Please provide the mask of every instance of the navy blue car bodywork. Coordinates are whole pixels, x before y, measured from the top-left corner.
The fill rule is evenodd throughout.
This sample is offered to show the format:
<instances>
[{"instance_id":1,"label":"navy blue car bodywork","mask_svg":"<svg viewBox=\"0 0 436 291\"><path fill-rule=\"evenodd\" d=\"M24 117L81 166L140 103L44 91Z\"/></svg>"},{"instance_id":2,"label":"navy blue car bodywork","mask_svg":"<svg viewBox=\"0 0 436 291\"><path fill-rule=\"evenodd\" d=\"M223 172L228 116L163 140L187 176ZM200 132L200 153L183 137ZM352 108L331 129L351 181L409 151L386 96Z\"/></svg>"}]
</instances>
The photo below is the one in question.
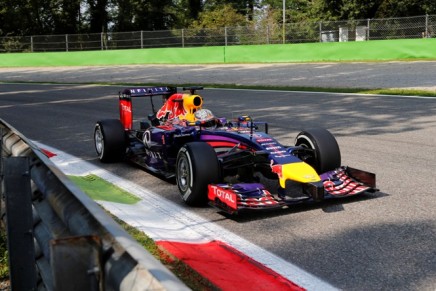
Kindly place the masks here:
<instances>
[{"instance_id":1,"label":"navy blue car bodywork","mask_svg":"<svg viewBox=\"0 0 436 291\"><path fill-rule=\"evenodd\" d=\"M375 174L360 170L342 166L338 144L333 136L326 129L314 129L302 131L297 135L295 146L284 146L268 134L268 123L256 122L248 116L241 116L234 120L223 118L214 118L212 126L195 118L195 113L202 109L203 98L195 93L200 87L184 88L190 93L179 94L175 87L152 87L127 89L119 93L120 120L104 120L97 122L94 134L97 153L102 161L111 161L121 157L140 165L150 171L168 178L175 177L182 199L189 205L201 205L207 202L211 205L232 214L245 210L274 209L298 203L321 201L328 198L337 198L377 191L375 187ZM147 121L142 121L139 128L134 129L131 98L144 97L152 98L157 95L163 96L164 104L158 112L154 108Z\"/></svg>"}]
</instances>

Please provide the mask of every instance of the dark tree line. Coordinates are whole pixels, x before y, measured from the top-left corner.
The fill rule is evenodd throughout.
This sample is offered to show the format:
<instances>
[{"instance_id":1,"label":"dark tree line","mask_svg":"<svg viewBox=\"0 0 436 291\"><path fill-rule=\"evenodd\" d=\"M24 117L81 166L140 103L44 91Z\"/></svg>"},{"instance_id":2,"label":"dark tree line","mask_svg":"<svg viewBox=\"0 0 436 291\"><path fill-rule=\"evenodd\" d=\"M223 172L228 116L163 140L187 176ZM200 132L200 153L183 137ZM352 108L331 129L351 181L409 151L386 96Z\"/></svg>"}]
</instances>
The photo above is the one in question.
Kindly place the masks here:
<instances>
[{"instance_id":1,"label":"dark tree line","mask_svg":"<svg viewBox=\"0 0 436 291\"><path fill-rule=\"evenodd\" d=\"M228 24L240 25L253 23L259 19L269 18L277 23L281 23L283 0L131 0L0 0L0 36L7 36L56 34L95 33L106 31L164 30L202 26ZM436 0L286 0L286 19L293 22L304 21L361 19L398 17L431 14L436 14ZM217 16L225 11L226 15Z\"/></svg>"}]
</instances>

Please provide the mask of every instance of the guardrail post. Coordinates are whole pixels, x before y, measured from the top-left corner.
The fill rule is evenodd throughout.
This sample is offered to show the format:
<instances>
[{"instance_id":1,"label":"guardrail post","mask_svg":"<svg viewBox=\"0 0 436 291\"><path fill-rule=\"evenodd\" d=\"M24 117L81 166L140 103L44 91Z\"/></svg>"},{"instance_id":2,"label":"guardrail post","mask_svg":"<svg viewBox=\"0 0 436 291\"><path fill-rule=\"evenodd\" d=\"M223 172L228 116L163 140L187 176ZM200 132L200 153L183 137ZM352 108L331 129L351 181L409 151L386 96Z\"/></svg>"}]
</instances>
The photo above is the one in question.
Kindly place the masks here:
<instances>
[{"instance_id":1,"label":"guardrail post","mask_svg":"<svg viewBox=\"0 0 436 291\"><path fill-rule=\"evenodd\" d=\"M51 240L50 245L51 263L55 290L71 291L76 290L103 291L104 287L102 260L101 241L98 236L81 236L79 237L73 237Z\"/></svg>"},{"instance_id":2,"label":"guardrail post","mask_svg":"<svg viewBox=\"0 0 436 291\"><path fill-rule=\"evenodd\" d=\"M224 27L224 32L225 36L224 34L225 38L225 46L227 46L227 27Z\"/></svg>"},{"instance_id":3,"label":"guardrail post","mask_svg":"<svg viewBox=\"0 0 436 291\"><path fill-rule=\"evenodd\" d=\"M31 48L31 52L35 51L34 50L33 43L33 36L30 37Z\"/></svg>"},{"instance_id":4,"label":"guardrail post","mask_svg":"<svg viewBox=\"0 0 436 291\"><path fill-rule=\"evenodd\" d=\"M28 157L10 157L3 160L3 171L4 191L6 203L6 214L8 243L11 290L36 290L36 271L34 246L32 208L30 174L30 163Z\"/></svg>"},{"instance_id":5,"label":"guardrail post","mask_svg":"<svg viewBox=\"0 0 436 291\"><path fill-rule=\"evenodd\" d=\"M143 49L143 32L141 29L140 34L140 39L141 45L141 49Z\"/></svg>"}]
</instances>

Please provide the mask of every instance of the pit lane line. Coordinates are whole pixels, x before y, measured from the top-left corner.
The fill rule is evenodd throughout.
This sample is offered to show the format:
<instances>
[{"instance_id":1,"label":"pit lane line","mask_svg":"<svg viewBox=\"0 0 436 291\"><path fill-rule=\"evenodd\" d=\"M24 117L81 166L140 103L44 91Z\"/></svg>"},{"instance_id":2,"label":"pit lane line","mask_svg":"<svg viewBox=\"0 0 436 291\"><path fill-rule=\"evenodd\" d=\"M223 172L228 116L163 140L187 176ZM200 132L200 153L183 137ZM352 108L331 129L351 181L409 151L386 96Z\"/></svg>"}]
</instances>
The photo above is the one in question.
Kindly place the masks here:
<instances>
[{"instance_id":1,"label":"pit lane line","mask_svg":"<svg viewBox=\"0 0 436 291\"><path fill-rule=\"evenodd\" d=\"M141 198L140 202L133 206L109 202L98 201L104 208L130 225L142 231L155 241L171 241L193 243L205 243L218 240L225 243L259 263L275 272L295 284L307 290L339 290L330 284L294 265L225 229L163 198L159 195L130 181L125 180L105 170L85 161L49 146L33 141L38 147L56 154L49 159L65 174L81 176L93 174Z\"/></svg>"}]
</instances>

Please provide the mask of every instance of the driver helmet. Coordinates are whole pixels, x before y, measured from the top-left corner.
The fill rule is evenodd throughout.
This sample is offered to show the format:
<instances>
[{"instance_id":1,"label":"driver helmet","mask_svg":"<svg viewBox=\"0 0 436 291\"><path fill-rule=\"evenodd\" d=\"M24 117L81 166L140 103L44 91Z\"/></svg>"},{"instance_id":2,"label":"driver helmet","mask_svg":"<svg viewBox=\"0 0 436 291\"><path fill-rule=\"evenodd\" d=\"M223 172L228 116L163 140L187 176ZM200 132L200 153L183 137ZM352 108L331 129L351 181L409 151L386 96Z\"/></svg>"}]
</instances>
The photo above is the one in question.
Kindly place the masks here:
<instances>
[{"instance_id":1,"label":"driver helmet","mask_svg":"<svg viewBox=\"0 0 436 291\"><path fill-rule=\"evenodd\" d=\"M195 117L196 121L200 122L200 126L202 127L209 128L215 128L217 124L216 118L215 117L211 111L207 109L200 109L195 112Z\"/></svg>"}]
</instances>

